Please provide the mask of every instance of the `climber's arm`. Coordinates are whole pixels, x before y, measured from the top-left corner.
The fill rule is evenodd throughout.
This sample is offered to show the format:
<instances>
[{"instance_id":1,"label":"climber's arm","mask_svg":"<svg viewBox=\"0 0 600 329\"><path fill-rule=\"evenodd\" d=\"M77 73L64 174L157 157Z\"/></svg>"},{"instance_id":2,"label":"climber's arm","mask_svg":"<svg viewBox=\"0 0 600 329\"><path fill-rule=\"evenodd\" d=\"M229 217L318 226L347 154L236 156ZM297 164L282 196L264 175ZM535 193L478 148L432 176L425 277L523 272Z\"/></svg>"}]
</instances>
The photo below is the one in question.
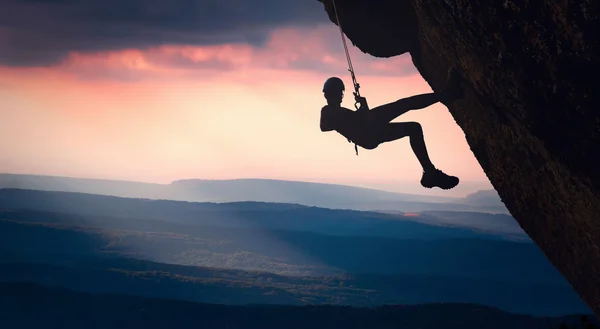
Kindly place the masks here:
<instances>
[{"instance_id":1,"label":"climber's arm","mask_svg":"<svg viewBox=\"0 0 600 329\"><path fill-rule=\"evenodd\" d=\"M321 109L320 122L320 128L322 132L325 132L335 130L334 125L333 127L333 122L330 111L327 110L325 106Z\"/></svg>"}]
</instances>

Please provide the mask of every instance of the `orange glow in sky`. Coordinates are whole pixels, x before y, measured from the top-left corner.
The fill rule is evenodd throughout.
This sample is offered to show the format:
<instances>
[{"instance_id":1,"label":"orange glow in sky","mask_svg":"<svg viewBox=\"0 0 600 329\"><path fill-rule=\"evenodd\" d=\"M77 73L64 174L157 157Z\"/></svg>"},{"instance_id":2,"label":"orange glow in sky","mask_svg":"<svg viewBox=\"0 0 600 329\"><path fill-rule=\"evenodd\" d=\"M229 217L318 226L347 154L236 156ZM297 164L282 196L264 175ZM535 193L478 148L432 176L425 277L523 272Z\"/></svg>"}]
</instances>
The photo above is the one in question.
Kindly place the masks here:
<instances>
[{"instance_id":1,"label":"orange glow in sky","mask_svg":"<svg viewBox=\"0 0 600 329\"><path fill-rule=\"evenodd\" d=\"M454 191L426 191L419 186L421 170L407 139L385 144L372 151L360 149L358 158L351 144L335 133L322 133L319 129L319 111L325 103L321 90L323 81L332 74L341 77L349 88L351 83L338 29L329 24L309 29L280 29L263 48L256 48L246 45L225 45L206 47L165 46L146 50L129 50L101 53L73 53L62 64L44 68L0 68L0 172L119 179L152 182L165 182L187 178L221 179L254 177L341 183L370 186L384 186L388 189L421 194L432 193L441 195L464 194L480 187L492 188L471 151L463 134L445 106L437 104L423 110L407 113L395 121L417 121L422 124L429 152L434 164L449 174L456 175L465 183ZM352 47L351 54L362 94L367 97L371 107L431 90L412 65L409 54L387 59L373 58ZM353 102L348 96L343 105L352 109Z\"/></svg>"}]
</instances>

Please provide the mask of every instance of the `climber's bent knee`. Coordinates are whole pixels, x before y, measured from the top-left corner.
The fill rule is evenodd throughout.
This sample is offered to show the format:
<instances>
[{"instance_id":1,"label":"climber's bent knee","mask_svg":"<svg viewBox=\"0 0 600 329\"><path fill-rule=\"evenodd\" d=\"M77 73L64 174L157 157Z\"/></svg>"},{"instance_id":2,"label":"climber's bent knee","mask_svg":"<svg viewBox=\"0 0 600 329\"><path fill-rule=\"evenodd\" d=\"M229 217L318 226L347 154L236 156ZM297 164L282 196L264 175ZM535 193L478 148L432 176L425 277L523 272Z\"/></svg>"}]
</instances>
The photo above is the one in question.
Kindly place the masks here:
<instances>
[{"instance_id":1,"label":"climber's bent knee","mask_svg":"<svg viewBox=\"0 0 600 329\"><path fill-rule=\"evenodd\" d=\"M409 136L416 136L423 135L423 130L421 124L417 122L406 122L404 127L401 128L407 129L406 130L406 134Z\"/></svg>"},{"instance_id":2,"label":"climber's bent knee","mask_svg":"<svg viewBox=\"0 0 600 329\"><path fill-rule=\"evenodd\" d=\"M420 124L416 122L394 122L386 125L382 128L380 134L381 138L380 143L394 141L405 137L414 138L423 138L423 130Z\"/></svg>"}]
</instances>

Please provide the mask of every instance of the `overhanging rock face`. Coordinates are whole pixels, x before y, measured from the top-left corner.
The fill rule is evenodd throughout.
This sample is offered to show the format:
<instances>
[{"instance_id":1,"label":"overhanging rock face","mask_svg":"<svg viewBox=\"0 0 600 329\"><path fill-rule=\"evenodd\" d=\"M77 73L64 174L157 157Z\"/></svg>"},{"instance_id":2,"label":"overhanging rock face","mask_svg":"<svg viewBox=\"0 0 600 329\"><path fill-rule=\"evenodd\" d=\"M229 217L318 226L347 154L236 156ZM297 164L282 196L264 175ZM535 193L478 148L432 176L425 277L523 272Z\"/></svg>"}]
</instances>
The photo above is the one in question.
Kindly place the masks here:
<instances>
[{"instance_id":1,"label":"overhanging rock face","mask_svg":"<svg viewBox=\"0 0 600 329\"><path fill-rule=\"evenodd\" d=\"M600 4L590 0L530 0L516 1L428 0L335 0L343 32L362 51L377 57L388 57L410 52L417 69L435 91L441 88L449 68L456 67L461 74L466 98L446 105L465 134L472 151L513 216L595 313L600 316L600 84ZM336 23L330 0L320 0L333 23Z\"/></svg>"}]
</instances>

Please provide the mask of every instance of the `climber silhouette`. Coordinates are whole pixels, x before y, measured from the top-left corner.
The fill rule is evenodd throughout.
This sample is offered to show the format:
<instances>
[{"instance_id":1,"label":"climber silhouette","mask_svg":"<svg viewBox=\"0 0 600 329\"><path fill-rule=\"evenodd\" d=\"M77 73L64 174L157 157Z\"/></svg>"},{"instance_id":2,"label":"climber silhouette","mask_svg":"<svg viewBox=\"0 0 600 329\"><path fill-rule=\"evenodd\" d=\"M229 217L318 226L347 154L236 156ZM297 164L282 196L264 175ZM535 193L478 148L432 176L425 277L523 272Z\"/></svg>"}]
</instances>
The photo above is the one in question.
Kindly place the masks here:
<instances>
[{"instance_id":1,"label":"climber silhouette","mask_svg":"<svg viewBox=\"0 0 600 329\"><path fill-rule=\"evenodd\" d=\"M458 83L458 73L451 70L442 93L430 93L417 95L402 99L370 109L367 104L366 98L359 96L355 96L356 102L360 103L360 107L355 111L342 107L341 103L344 95L345 87L343 81L335 76L330 78L324 83L323 91L328 104L321 109L320 127L322 132L336 131L350 141L366 149L372 150L382 143L394 141L409 136L412 150L418 159L423 169L423 174L420 182L423 187L428 188L438 187L442 189L451 189L458 185L459 181L458 177L450 176L435 167L429 157L425 143L421 125L416 122L390 122L408 111L422 109L442 100L449 101L464 97Z\"/></svg>"}]
</instances>

